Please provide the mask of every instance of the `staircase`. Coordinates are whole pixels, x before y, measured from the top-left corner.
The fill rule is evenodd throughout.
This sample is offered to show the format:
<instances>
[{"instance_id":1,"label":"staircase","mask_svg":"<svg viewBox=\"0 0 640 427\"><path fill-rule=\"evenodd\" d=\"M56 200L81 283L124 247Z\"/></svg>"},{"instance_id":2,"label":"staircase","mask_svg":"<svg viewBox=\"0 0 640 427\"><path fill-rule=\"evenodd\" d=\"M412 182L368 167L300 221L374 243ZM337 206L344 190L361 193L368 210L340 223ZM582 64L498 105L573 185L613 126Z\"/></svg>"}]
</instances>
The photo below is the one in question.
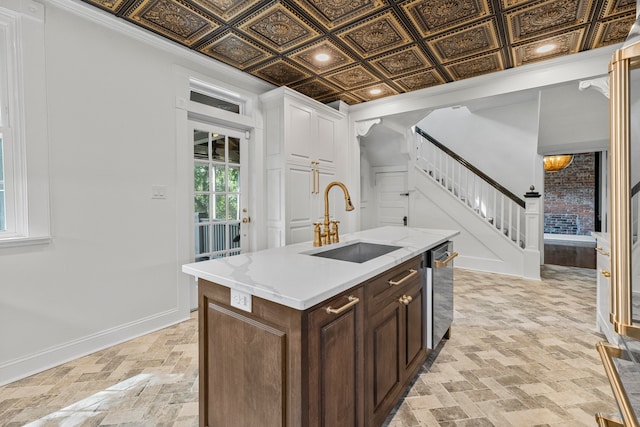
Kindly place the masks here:
<instances>
[{"instance_id":1,"label":"staircase","mask_svg":"<svg viewBox=\"0 0 640 427\"><path fill-rule=\"evenodd\" d=\"M417 155L415 164L414 179L416 194L414 201L414 212L409 216L415 220L412 225L433 228L453 228L461 230L461 235L456 244L461 255L457 266L480 270L535 278L539 278L539 251L527 253L527 246L525 228L525 201L512 193L422 130L416 127L415 132ZM537 268L526 267L533 262ZM469 247L467 252L461 245Z\"/></svg>"}]
</instances>

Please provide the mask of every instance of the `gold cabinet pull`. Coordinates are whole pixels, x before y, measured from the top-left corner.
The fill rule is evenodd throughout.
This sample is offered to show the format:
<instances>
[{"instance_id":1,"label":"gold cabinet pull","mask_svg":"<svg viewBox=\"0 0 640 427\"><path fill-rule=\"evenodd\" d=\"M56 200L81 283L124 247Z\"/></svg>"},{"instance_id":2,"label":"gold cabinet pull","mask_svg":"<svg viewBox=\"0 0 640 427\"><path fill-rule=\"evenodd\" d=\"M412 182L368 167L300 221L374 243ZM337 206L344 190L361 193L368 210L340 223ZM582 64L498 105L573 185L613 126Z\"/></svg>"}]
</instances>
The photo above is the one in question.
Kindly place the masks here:
<instances>
[{"instance_id":1,"label":"gold cabinet pull","mask_svg":"<svg viewBox=\"0 0 640 427\"><path fill-rule=\"evenodd\" d=\"M595 250L597 252L604 256L609 256L609 252L605 251L602 247L596 247Z\"/></svg>"},{"instance_id":2,"label":"gold cabinet pull","mask_svg":"<svg viewBox=\"0 0 640 427\"><path fill-rule=\"evenodd\" d=\"M341 307L336 309L329 307L326 308L326 312L329 314L339 314L345 311L351 307L359 303L359 298L353 296L349 296L348 298L349 302Z\"/></svg>"},{"instance_id":3,"label":"gold cabinet pull","mask_svg":"<svg viewBox=\"0 0 640 427\"><path fill-rule=\"evenodd\" d=\"M601 272L602 275L606 278L610 278L611 276L611 275L610 271L602 269Z\"/></svg>"},{"instance_id":4,"label":"gold cabinet pull","mask_svg":"<svg viewBox=\"0 0 640 427\"><path fill-rule=\"evenodd\" d=\"M408 274L401 279L397 281L391 280L387 281L390 286L396 286L400 285L408 280L418 274L418 271L414 269L410 269Z\"/></svg>"},{"instance_id":5,"label":"gold cabinet pull","mask_svg":"<svg viewBox=\"0 0 640 427\"><path fill-rule=\"evenodd\" d=\"M412 297L411 296L403 295L399 300L400 303L405 305L409 305L412 301Z\"/></svg>"},{"instance_id":6,"label":"gold cabinet pull","mask_svg":"<svg viewBox=\"0 0 640 427\"><path fill-rule=\"evenodd\" d=\"M458 256L458 253L456 252L452 252L448 258L446 260L442 261L434 261L433 266L435 268L440 268L444 267L449 263L456 257Z\"/></svg>"}]
</instances>

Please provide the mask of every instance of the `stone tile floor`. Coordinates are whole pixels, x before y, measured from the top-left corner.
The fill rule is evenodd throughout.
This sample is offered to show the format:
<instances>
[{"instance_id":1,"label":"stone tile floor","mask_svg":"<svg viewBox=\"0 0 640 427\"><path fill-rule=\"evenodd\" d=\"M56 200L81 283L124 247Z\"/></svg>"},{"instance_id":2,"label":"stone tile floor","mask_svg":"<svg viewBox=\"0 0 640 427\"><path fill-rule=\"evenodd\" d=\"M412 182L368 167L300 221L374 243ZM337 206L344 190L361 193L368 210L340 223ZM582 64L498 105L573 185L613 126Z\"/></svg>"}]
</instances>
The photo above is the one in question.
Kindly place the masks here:
<instances>
[{"instance_id":1,"label":"stone tile floor","mask_svg":"<svg viewBox=\"0 0 640 427\"><path fill-rule=\"evenodd\" d=\"M525 426L595 426L594 412L614 413L616 406L594 345L604 337L595 332L595 270L560 266L543 266L541 282L459 269L455 270L455 318L451 337L432 353L403 400L388 418L385 427L440 426L444 427ZM194 313L191 320L84 357L0 388L0 426L196 426L198 421L197 344L197 321Z\"/></svg>"}]
</instances>

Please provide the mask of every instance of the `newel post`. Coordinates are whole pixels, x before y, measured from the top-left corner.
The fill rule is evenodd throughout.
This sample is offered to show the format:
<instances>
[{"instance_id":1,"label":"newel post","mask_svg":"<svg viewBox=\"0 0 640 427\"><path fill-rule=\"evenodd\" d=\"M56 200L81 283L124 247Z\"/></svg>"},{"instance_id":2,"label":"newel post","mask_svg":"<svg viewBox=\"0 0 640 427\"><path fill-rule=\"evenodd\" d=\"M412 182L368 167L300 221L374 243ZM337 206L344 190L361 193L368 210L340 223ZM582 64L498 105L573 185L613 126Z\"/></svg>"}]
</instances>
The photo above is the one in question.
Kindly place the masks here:
<instances>
[{"instance_id":1,"label":"newel post","mask_svg":"<svg viewBox=\"0 0 640 427\"><path fill-rule=\"evenodd\" d=\"M540 252L541 248L540 246L543 239L541 239L541 220L543 206L540 193L535 190L534 186L530 186L530 191L525 194L525 239L526 245L524 249L524 267L525 277L536 278L540 279L540 265L541 261Z\"/></svg>"}]
</instances>

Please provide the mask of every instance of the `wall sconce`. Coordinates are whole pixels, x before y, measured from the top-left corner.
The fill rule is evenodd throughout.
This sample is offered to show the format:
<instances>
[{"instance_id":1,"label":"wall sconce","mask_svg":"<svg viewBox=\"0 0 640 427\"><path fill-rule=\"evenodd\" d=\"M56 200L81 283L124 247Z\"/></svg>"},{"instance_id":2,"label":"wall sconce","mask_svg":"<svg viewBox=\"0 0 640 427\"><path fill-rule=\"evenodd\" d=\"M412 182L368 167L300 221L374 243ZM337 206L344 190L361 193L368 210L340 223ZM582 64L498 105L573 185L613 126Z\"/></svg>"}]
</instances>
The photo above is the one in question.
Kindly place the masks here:
<instances>
[{"instance_id":1,"label":"wall sconce","mask_svg":"<svg viewBox=\"0 0 640 427\"><path fill-rule=\"evenodd\" d=\"M565 168L570 165L573 159L573 155L552 155L550 156L544 156L543 161L543 166L545 171L550 172L556 172Z\"/></svg>"}]
</instances>

